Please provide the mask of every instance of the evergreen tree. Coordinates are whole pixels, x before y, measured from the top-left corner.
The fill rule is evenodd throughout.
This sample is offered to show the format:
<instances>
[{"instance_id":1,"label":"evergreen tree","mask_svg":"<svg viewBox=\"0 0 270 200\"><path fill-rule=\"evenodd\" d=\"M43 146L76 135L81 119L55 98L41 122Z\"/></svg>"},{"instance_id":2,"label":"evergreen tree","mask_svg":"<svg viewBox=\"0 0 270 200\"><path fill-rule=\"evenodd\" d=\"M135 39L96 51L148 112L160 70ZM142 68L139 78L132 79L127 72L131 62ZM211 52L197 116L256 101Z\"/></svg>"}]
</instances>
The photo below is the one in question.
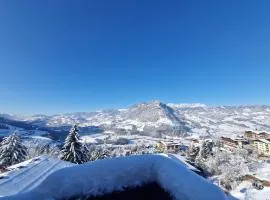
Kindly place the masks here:
<instances>
[{"instance_id":1,"label":"evergreen tree","mask_svg":"<svg viewBox=\"0 0 270 200\"><path fill-rule=\"evenodd\" d=\"M102 159L106 159L111 157L111 152L105 147L94 147L94 150L91 151L90 156L90 160L93 161Z\"/></svg>"},{"instance_id":2,"label":"evergreen tree","mask_svg":"<svg viewBox=\"0 0 270 200\"><path fill-rule=\"evenodd\" d=\"M201 146L200 151L200 157L204 159L207 159L208 157L208 156L212 155L213 143L213 141L208 139L206 140L204 140Z\"/></svg>"},{"instance_id":3,"label":"evergreen tree","mask_svg":"<svg viewBox=\"0 0 270 200\"><path fill-rule=\"evenodd\" d=\"M189 147L188 152L188 157L191 161L195 161L196 157L198 156L200 151L200 147L198 146L196 146L193 144Z\"/></svg>"},{"instance_id":4,"label":"evergreen tree","mask_svg":"<svg viewBox=\"0 0 270 200\"><path fill-rule=\"evenodd\" d=\"M85 162L87 162L87 157L85 154L85 148L83 144L79 141L78 130L78 126L76 125L74 125L71 130L69 134L65 140L65 143L61 152L61 159L63 160L72 162L77 164L81 164Z\"/></svg>"},{"instance_id":5,"label":"evergreen tree","mask_svg":"<svg viewBox=\"0 0 270 200\"><path fill-rule=\"evenodd\" d=\"M19 163L25 160L25 159L27 155L27 150L25 146L23 145L22 144L19 136L15 133L14 133L9 136L3 139L3 140L0 144L0 166L4 166L5 167Z\"/></svg>"}]
</instances>

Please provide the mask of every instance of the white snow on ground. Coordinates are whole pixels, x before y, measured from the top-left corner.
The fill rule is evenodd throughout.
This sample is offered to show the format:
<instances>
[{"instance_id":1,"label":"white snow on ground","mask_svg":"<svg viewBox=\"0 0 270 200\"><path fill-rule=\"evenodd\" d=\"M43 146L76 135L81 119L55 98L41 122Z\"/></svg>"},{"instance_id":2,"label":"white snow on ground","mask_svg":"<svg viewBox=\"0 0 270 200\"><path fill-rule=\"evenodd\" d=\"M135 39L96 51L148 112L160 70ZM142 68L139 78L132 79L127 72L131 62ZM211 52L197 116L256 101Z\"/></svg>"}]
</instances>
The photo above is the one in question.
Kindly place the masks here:
<instances>
[{"instance_id":1,"label":"white snow on ground","mask_svg":"<svg viewBox=\"0 0 270 200\"><path fill-rule=\"evenodd\" d=\"M255 172L253 175L260 179L265 180L269 180L270 182L270 163L263 163Z\"/></svg>"},{"instance_id":2,"label":"white snow on ground","mask_svg":"<svg viewBox=\"0 0 270 200\"><path fill-rule=\"evenodd\" d=\"M116 140L120 138L125 138L129 140L130 142L128 145L134 146L135 145L155 146L159 141L169 142L173 141L175 142L182 143L188 146L190 143L191 142L182 137L174 137L166 136L166 138L156 138L148 136L138 135L124 135L126 136L120 135L115 134L117 133L109 132L105 132L107 133L98 134L94 134L82 136L80 138L83 143L88 143L99 144L101 140L105 141L104 140L109 137L112 140Z\"/></svg>"},{"instance_id":3,"label":"white snow on ground","mask_svg":"<svg viewBox=\"0 0 270 200\"><path fill-rule=\"evenodd\" d=\"M30 138L34 140L45 140L49 142L52 142L53 140L49 138L41 136L30 136L27 138Z\"/></svg>"},{"instance_id":4,"label":"white snow on ground","mask_svg":"<svg viewBox=\"0 0 270 200\"><path fill-rule=\"evenodd\" d=\"M231 195L236 198L240 200L270 200L270 188L265 186L263 190L256 190L256 189L252 187L252 181L243 181L240 185L231 192ZM270 180L270 163L264 162L262 162L253 169L249 174L254 176L262 180Z\"/></svg>"},{"instance_id":5,"label":"white snow on ground","mask_svg":"<svg viewBox=\"0 0 270 200\"><path fill-rule=\"evenodd\" d=\"M80 141L84 143L89 143L93 144L98 143L96 139L90 135L88 136L87 134L86 136L82 136L80 137Z\"/></svg>"},{"instance_id":6,"label":"white snow on ground","mask_svg":"<svg viewBox=\"0 0 270 200\"><path fill-rule=\"evenodd\" d=\"M9 129L0 129L0 136L6 136L10 134L15 131L18 133L16 134L23 134L25 133L24 129L17 127L9 125L6 124L6 127L7 125Z\"/></svg>"},{"instance_id":7,"label":"white snow on ground","mask_svg":"<svg viewBox=\"0 0 270 200\"><path fill-rule=\"evenodd\" d=\"M44 135L48 133L47 131L33 130L25 130L22 128L17 127L9 125L6 125L10 128L8 129L0 129L0 136L7 136L12 133L15 132L20 135L25 136L40 136Z\"/></svg>"},{"instance_id":8,"label":"white snow on ground","mask_svg":"<svg viewBox=\"0 0 270 200\"><path fill-rule=\"evenodd\" d=\"M12 166L7 169L12 171L10 171L0 174L0 177L6 177L0 180L0 196L7 196L15 194L29 191L38 185L52 173L62 168L67 167L75 165L74 164L60 160L48 157L42 156L43 157L38 157Z\"/></svg>"},{"instance_id":9,"label":"white snow on ground","mask_svg":"<svg viewBox=\"0 0 270 200\"><path fill-rule=\"evenodd\" d=\"M245 181L241 183L235 190L231 192L232 196L240 200L269 200L270 198L270 188L265 187L263 190L257 190L253 188L250 182Z\"/></svg>"},{"instance_id":10,"label":"white snow on ground","mask_svg":"<svg viewBox=\"0 0 270 200\"><path fill-rule=\"evenodd\" d=\"M86 135L80 136L80 141L84 143L91 143L96 144L94 143L99 143L100 140L104 140L112 133L101 133L103 134L98 133L100 134L96 134Z\"/></svg>"},{"instance_id":11,"label":"white snow on ground","mask_svg":"<svg viewBox=\"0 0 270 200\"><path fill-rule=\"evenodd\" d=\"M178 200L222 200L228 199L226 195L218 187L192 172L185 166L174 161L167 157L159 155L145 155L141 156L133 156L122 158L117 158L97 161L62 169L57 171L46 178L41 184L31 191L27 193L4 198L8 200L16 200L37 199L41 200L46 199L61 199L84 195L100 195L114 191L121 191L125 187L138 186L147 182L151 182L155 181L158 183Z\"/></svg>"}]
</instances>

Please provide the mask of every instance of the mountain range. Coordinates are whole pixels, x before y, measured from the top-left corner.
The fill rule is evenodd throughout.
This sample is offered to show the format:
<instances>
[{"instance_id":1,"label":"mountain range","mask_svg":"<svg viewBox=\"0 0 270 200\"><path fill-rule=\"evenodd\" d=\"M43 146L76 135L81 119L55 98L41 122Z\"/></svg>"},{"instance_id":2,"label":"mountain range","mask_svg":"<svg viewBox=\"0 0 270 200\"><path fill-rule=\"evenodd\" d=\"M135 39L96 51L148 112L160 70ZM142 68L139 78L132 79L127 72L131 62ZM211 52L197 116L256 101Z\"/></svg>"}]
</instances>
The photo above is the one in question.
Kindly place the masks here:
<instances>
[{"instance_id":1,"label":"mountain range","mask_svg":"<svg viewBox=\"0 0 270 200\"><path fill-rule=\"evenodd\" d=\"M270 106L262 105L232 106L210 106L202 104L174 104L170 103L166 104L158 101L151 101L153 102L140 103L125 109L116 109L104 110L93 112L83 112L52 115L35 115L30 117L26 117L6 114L0 114L0 124L6 124L14 127L25 128L28 130L41 130L56 134L60 131L67 132L71 125L76 124L80 126L82 134L86 134L108 132L113 132L119 134L138 134L159 137L164 135L181 136L201 136L205 137L210 136L242 135L246 130L270 132Z\"/></svg>"}]
</instances>

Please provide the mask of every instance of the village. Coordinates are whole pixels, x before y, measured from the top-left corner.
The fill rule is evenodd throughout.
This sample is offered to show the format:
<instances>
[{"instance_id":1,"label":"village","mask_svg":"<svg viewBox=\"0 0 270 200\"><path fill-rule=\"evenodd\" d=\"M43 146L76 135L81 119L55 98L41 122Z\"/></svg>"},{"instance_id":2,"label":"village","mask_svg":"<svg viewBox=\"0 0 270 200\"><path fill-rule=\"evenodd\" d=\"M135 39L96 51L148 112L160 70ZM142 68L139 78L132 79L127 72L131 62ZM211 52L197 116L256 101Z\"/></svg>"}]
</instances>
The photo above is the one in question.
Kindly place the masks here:
<instances>
[{"instance_id":1,"label":"village","mask_svg":"<svg viewBox=\"0 0 270 200\"><path fill-rule=\"evenodd\" d=\"M169 137L157 138L135 135L120 136L112 133L103 134L99 134L83 137L81 141L85 144L87 143L89 150L89 160L92 161L118 157L147 154L160 154L173 160L184 166L195 173L209 180L220 187L227 193L236 192L236 196L243 191L250 188L260 194L270 190L270 134L265 132L245 131L242 136L232 137L207 138L181 137ZM37 170L40 178L42 179L36 180L33 175L33 179L29 180L29 185L34 183L39 184L50 174L59 169L74 165L60 160L59 159L59 151L54 155L55 152L50 149L47 153L35 151L33 155L29 155L30 159L18 164L5 168L0 168L0 183L3 182L0 191L3 195L17 194L17 190L5 190L5 187L9 188L13 188L13 182L7 182L6 180L10 179L17 174L26 173L25 177L31 177L33 172ZM33 186L26 190L22 186L21 191L30 191Z\"/></svg>"},{"instance_id":2,"label":"village","mask_svg":"<svg viewBox=\"0 0 270 200\"><path fill-rule=\"evenodd\" d=\"M270 167L270 134L265 132L245 131L243 136L233 137L221 137L217 140L213 142L212 147L215 147L218 151L233 155L239 152L246 152L245 159L245 164L251 168L256 164L253 163L262 163L266 166L264 170L264 174L260 173L253 169L249 170L246 174L241 174L241 177L237 177L239 186L243 181L251 183L253 188L259 190L263 190L263 187L270 188L270 175L269 171ZM157 149L161 152L169 154L174 154L177 152L181 154L185 158L187 162L193 165L202 171L204 170L200 168L200 164L196 163L196 159L190 159L194 155L198 155L200 150L199 149L203 144L205 140L196 138L190 138L189 141L190 141L189 146L185 145L181 142L175 142L174 140L168 141L159 141L157 145ZM219 183L220 186L224 188L224 190L230 190L233 188L227 188L225 184ZM203 159L203 162L208 162L207 159ZM197 174L203 174L202 172Z\"/></svg>"}]
</instances>

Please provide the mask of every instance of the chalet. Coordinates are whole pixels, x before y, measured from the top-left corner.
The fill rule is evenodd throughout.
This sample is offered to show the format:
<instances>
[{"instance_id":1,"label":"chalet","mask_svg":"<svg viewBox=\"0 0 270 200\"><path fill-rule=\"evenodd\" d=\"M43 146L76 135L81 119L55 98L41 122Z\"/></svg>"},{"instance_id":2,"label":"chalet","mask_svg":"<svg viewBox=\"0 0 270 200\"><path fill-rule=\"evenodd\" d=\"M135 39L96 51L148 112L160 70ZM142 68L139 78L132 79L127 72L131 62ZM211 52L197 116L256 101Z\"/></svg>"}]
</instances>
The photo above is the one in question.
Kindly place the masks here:
<instances>
[{"instance_id":1,"label":"chalet","mask_svg":"<svg viewBox=\"0 0 270 200\"><path fill-rule=\"evenodd\" d=\"M244 138L237 138L233 139L228 137L221 137L221 141L223 148L224 148L232 152L233 152L238 148L243 148L244 145L248 143Z\"/></svg>"},{"instance_id":2,"label":"chalet","mask_svg":"<svg viewBox=\"0 0 270 200\"><path fill-rule=\"evenodd\" d=\"M251 141L259 139L270 139L270 134L269 134L265 132L257 133L250 131L246 131L244 134L244 138L248 140L252 140Z\"/></svg>"},{"instance_id":3,"label":"chalet","mask_svg":"<svg viewBox=\"0 0 270 200\"><path fill-rule=\"evenodd\" d=\"M262 133L257 134L257 139L270 139L270 134L264 132L260 132Z\"/></svg>"},{"instance_id":4,"label":"chalet","mask_svg":"<svg viewBox=\"0 0 270 200\"><path fill-rule=\"evenodd\" d=\"M254 140L253 143L253 147L257 150L259 154L266 156L270 156L270 140L268 139L256 139L258 140Z\"/></svg>"},{"instance_id":5,"label":"chalet","mask_svg":"<svg viewBox=\"0 0 270 200\"><path fill-rule=\"evenodd\" d=\"M182 144L180 143L171 141L167 142L163 141L159 141L157 144L157 149L158 149L163 152L175 152L180 150Z\"/></svg>"},{"instance_id":6,"label":"chalet","mask_svg":"<svg viewBox=\"0 0 270 200\"><path fill-rule=\"evenodd\" d=\"M257 136L258 135L254 132L250 131L246 131L244 134L244 138L248 140L255 140Z\"/></svg>"}]
</instances>

